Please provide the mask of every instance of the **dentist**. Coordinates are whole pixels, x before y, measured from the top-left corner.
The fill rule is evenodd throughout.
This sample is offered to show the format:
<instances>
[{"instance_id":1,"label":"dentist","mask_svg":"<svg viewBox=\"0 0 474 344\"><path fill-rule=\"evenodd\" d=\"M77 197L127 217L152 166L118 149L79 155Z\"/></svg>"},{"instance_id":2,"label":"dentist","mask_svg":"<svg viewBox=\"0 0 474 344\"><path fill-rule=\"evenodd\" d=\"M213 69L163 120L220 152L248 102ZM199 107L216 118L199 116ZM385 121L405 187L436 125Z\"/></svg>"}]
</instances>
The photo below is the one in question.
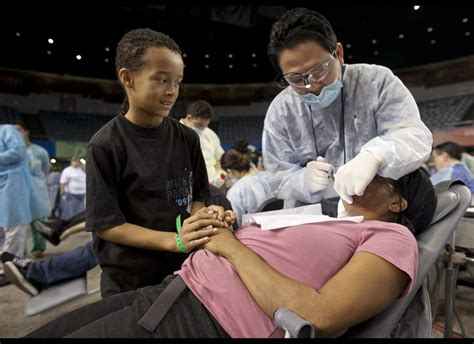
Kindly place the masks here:
<instances>
[{"instance_id":1,"label":"dentist","mask_svg":"<svg viewBox=\"0 0 474 344\"><path fill-rule=\"evenodd\" d=\"M285 200L285 208L319 202L330 181L329 174L335 171L334 189L344 201L352 204L352 195L362 195L376 174L396 180L419 167L430 155L432 143L432 134L422 122L414 98L400 80L386 67L368 64L344 64L343 45L338 42L330 24L323 16L312 10L304 8L295 8L284 13L272 28L267 49L271 62L280 74L277 81L284 89L271 103L266 114L262 139L264 163L269 173L269 182L274 196Z\"/></svg>"}]
</instances>

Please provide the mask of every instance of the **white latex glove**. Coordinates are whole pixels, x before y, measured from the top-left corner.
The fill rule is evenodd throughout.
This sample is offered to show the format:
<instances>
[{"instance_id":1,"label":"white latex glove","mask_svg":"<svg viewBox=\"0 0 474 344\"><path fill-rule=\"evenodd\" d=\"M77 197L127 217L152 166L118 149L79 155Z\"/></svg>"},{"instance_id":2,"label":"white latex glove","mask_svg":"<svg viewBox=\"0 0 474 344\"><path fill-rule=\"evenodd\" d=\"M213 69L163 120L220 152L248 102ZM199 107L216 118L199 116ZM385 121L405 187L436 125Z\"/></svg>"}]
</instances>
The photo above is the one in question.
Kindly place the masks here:
<instances>
[{"instance_id":1,"label":"white latex glove","mask_svg":"<svg viewBox=\"0 0 474 344\"><path fill-rule=\"evenodd\" d=\"M345 202L352 204L353 201L351 196L355 195L359 196L363 195L366 188L374 178L383 163L382 159L381 159L372 153L367 151L362 151L350 161L338 169L335 176L334 189Z\"/></svg>"},{"instance_id":2,"label":"white latex glove","mask_svg":"<svg viewBox=\"0 0 474 344\"><path fill-rule=\"evenodd\" d=\"M325 189L328 185L330 181L328 174L329 171L334 171L335 169L333 165L327 162L325 158L321 157L317 157L316 161L313 160L306 165L304 173L304 177L305 185L310 192L313 193Z\"/></svg>"},{"instance_id":3,"label":"white latex glove","mask_svg":"<svg viewBox=\"0 0 474 344\"><path fill-rule=\"evenodd\" d=\"M348 217L348 215L342 202L342 200L341 198L338 202L337 211L337 218L343 218Z\"/></svg>"}]
</instances>

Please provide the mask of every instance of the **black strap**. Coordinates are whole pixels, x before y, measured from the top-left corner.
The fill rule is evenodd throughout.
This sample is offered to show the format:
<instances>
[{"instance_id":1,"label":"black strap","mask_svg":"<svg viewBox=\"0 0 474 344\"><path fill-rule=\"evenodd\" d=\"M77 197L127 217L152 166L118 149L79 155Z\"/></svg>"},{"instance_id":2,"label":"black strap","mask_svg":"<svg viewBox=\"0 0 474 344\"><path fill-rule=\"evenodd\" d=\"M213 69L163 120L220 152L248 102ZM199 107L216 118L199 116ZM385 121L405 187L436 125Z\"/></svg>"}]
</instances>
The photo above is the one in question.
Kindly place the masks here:
<instances>
[{"instance_id":1,"label":"black strap","mask_svg":"<svg viewBox=\"0 0 474 344\"><path fill-rule=\"evenodd\" d=\"M154 332L159 324L173 304L178 297L186 287L186 285L182 279L178 274L172 282L168 284L158 297L153 303L142 318L140 319L139 324L145 328L150 333Z\"/></svg>"}]
</instances>

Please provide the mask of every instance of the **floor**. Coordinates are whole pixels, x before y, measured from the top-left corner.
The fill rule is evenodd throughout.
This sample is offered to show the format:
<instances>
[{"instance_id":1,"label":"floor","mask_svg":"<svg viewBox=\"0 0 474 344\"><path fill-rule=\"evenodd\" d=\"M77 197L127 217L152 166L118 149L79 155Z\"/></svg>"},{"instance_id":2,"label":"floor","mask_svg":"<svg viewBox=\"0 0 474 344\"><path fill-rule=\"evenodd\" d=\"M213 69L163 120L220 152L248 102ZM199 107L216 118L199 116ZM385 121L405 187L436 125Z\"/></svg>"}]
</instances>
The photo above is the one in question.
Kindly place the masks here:
<instances>
[{"instance_id":1,"label":"floor","mask_svg":"<svg viewBox=\"0 0 474 344\"><path fill-rule=\"evenodd\" d=\"M29 296L13 285L8 285L0 288L0 338L18 338L23 336L56 318L84 305L94 302L100 299L100 292L95 292L91 294L69 302L40 314L32 316L26 316L24 313L25 304ZM88 242L91 238L91 233L82 232L71 236L57 246L48 243L45 251L44 258L63 253ZM88 290L93 290L99 288L100 280L100 268L98 266L88 272L87 277ZM31 245L31 237L28 237L28 245Z\"/></svg>"},{"instance_id":2,"label":"floor","mask_svg":"<svg viewBox=\"0 0 474 344\"><path fill-rule=\"evenodd\" d=\"M26 316L24 313L24 307L27 300L28 296L13 285L8 285L0 288L0 338L17 338L25 335L46 323L58 317L84 305L94 302L100 299L100 293L96 292L72 301L38 315L32 316ZM456 303L459 315L467 333L467 337L474 338L474 289L458 285L456 295ZM47 257L63 253L73 248L86 243L91 237L90 233L83 232L74 235L62 242L58 246L54 246L48 243L45 255ZM443 300L440 299L436 307L437 311L433 328L433 338L442 338L444 321L443 310ZM88 272L88 290L93 290L99 288L100 278L100 269L98 266ZM458 322L454 319L454 336L459 337L462 332ZM461 271L460 276L464 275L469 276L469 271ZM30 236L27 243L31 243Z\"/></svg>"}]
</instances>

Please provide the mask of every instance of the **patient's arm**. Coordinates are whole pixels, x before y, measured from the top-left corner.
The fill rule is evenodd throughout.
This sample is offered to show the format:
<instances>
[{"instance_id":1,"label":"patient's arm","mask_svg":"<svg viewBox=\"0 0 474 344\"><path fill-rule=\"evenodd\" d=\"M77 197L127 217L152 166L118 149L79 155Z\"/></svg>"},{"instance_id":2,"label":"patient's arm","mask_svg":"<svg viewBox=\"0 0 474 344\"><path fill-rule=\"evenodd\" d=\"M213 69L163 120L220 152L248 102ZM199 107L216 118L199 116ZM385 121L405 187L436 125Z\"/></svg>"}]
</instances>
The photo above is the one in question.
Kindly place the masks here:
<instances>
[{"instance_id":1,"label":"patient's arm","mask_svg":"<svg viewBox=\"0 0 474 344\"><path fill-rule=\"evenodd\" d=\"M268 265L255 253L237 240L229 231L221 229L219 233L211 238L205 248L229 260L233 265L248 290L259 305L269 317L273 317L274 312L280 307L287 308L315 325L317 335L334 335L345 329L376 315L390 305L400 294L408 282L409 278L406 274L387 261L371 253L361 252L356 253L344 267L335 275L318 291L283 275ZM308 273L319 273L316 271L308 271Z\"/></svg>"}]
</instances>

